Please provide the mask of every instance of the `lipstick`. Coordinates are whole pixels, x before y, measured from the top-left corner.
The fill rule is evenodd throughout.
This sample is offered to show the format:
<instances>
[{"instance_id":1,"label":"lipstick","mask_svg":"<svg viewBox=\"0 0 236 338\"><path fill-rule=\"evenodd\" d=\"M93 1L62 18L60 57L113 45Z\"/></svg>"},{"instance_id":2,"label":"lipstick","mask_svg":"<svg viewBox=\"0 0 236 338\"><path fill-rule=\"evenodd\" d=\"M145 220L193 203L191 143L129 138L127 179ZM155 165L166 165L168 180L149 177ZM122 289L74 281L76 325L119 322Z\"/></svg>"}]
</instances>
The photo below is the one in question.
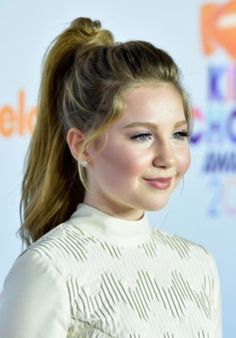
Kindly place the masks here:
<instances>
[{"instance_id":1,"label":"lipstick","mask_svg":"<svg viewBox=\"0 0 236 338\"><path fill-rule=\"evenodd\" d=\"M154 179L145 179L146 182L151 186L157 189L164 190L168 189L170 187L172 178L156 178Z\"/></svg>"}]
</instances>

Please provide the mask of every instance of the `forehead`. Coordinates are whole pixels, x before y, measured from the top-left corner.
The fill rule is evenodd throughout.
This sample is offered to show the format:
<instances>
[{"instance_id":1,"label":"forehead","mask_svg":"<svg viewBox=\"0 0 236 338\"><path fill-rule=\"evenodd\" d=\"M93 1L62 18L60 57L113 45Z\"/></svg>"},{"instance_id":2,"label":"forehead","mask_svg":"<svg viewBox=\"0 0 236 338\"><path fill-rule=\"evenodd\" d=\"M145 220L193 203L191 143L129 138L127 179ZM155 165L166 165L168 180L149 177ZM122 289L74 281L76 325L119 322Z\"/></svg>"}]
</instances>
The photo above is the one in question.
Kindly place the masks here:
<instances>
[{"instance_id":1,"label":"forehead","mask_svg":"<svg viewBox=\"0 0 236 338\"><path fill-rule=\"evenodd\" d=\"M122 98L123 108L123 113L117 123L122 124L128 123L135 120L142 121L149 121L154 123L162 120L169 121L184 120L185 116L182 98L180 94L174 86L170 84L154 84L156 85L145 86L134 88L130 88L125 93Z\"/></svg>"}]
</instances>

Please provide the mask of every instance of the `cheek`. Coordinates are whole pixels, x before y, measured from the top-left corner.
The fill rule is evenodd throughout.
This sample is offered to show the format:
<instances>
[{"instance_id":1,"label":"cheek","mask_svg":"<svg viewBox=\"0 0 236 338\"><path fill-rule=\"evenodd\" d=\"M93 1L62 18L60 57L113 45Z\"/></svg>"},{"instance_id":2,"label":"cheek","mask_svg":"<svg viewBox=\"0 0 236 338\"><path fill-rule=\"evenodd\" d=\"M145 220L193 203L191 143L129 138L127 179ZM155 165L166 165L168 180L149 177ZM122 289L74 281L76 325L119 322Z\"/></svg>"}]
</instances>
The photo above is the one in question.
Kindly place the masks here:
<instances>
[{"instance_id":1,"label":"cheek","mask_svg":"<svg viewBox=\"0 0 236 338\"><path fill-rule=\"evenodd\" d=\"M185 150L179 153L177 157L178 165L178 171L179 175L184 175L185 173L188 169L190 165L191 161L191 155L190 150L191 149L187 148Z\"/></svg>"},{"instance_id":2,"label":"cheek","mask_svg":"<svg viewBox=\"0 0 236 338\"><path fill-rule=\"evenodd\" d=\"M107 171L112 175L108 175L111 176L122 179L123 183L126 179L134 178L140 176L145 170L150 160L147 156L142 156L138 153L134 151L130 151L130 149L123 149L118 155L113 152L111 155L111 153L107 154L106 158L104 158L104 163L109 163Z\"/></svg>"}]
</instances>

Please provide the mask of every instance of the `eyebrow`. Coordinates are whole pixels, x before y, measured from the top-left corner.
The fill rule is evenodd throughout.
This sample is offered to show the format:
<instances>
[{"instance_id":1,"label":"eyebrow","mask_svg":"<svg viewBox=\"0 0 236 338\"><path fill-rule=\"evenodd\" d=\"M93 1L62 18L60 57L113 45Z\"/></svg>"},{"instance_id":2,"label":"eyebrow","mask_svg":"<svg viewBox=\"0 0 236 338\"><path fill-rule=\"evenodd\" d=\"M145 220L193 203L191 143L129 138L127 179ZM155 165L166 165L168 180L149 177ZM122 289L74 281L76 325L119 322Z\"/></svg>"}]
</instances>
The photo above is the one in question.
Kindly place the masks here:
<instances>
[{"instance_id":1,"label":"eyebrow","mask_svg":"<svg viewBox=\"0 0 236 338\"><path fill-rule=\"evenodd\" d=\"M125 126L124 125L124 129L136 127L145 126L150 128L154 128L158 127L158 125L154 123L148 122L134 122L129 124ZM179 126L187 125L187 121L185 120L181 120L183 121L179 121L175 123L174 127L181 127Z\"/></svg>"}]
</instances>

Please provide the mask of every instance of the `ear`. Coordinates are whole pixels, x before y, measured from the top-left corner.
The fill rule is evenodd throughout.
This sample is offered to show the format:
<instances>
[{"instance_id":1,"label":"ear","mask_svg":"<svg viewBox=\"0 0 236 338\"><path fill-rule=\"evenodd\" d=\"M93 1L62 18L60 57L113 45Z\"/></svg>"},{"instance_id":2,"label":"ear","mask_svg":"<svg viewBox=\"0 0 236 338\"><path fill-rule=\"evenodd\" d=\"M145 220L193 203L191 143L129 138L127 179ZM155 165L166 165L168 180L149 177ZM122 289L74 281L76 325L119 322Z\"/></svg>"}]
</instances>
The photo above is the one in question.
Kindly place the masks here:
<instances>
[{"instance_id":1,"label":"ear","mask_svg":"<svg viewBox=\"0 0 236 338\"><path fill-rule=\"evenodd\" d=\"M71 153L73 157L74 157L77 161L79 156L81 145L85 139L85 134L78 129L76 128L70 128L67 133L67 138L66 136L67 143L69 147Z\"/></svg>"}]
</instances>

